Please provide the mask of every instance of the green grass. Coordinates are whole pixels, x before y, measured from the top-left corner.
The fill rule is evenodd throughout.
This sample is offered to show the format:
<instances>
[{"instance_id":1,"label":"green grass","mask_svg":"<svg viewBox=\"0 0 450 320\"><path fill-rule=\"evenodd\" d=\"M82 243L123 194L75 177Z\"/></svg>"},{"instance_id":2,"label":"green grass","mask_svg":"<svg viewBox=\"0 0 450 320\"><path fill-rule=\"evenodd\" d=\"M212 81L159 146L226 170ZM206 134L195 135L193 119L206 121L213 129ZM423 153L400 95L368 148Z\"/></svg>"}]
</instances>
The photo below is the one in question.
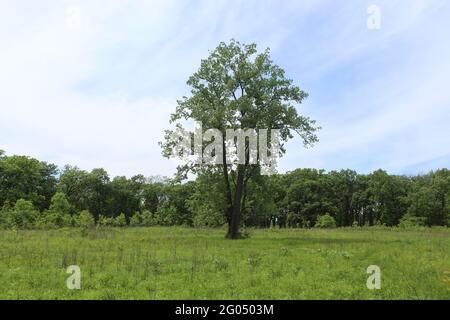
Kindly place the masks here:
<instances>
[{"instance_id":1,"label":"green grass","mask_svg":"<svg viewBox=\"0 0 450 320\"><path fill-rule=\"evenodd\" d=\"M224 230L213 229L159 228L135 228L90 230L86 235L77 229L41 231L10 231L0 230L0 299L438 299L450 299L450 230L442 229L435 230L429 229L410 231L384 228L374 229L303 230L299 229L251 230L251 238L232 241L224 239ZM369 290L366 286L368 275L365 271L369 265L379 265L382 273L382 290ZM66 286L66 268L70 265L79 265L81 269L81 290L69 290Z\"/></svg>"}]
</instances>

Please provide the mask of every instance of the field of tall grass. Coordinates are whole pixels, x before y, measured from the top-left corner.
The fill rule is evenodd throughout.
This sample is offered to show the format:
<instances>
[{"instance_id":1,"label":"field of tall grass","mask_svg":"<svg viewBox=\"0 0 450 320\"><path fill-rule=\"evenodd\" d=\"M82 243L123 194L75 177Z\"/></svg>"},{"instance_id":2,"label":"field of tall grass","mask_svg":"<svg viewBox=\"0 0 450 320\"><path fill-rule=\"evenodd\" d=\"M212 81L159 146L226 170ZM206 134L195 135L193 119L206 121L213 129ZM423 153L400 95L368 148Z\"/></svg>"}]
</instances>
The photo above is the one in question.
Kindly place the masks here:
<instances>
[{"instance_id":1,"label":"field of tall grass","mask_svg":"<svg viewBox=\"0 0 450 320\"><path fill-rule=\"evenodd\" d=\"M450 230L444 229L407 230L383 228L356 228L324 230L285 229L249 230L251 238L232 241L224 239L225 231L220 229L198 229L174 227L156 227L152 228L119 228L87 230L69 229L42 231L0 230L0 299L450 299ZM366 285L369 265L378 265L381 270L381 290L369 290ZM79 265L81 272L81 290L69 290L66 283L69 275L66 268L71 265Z\"/></svg>"}]
</instances>

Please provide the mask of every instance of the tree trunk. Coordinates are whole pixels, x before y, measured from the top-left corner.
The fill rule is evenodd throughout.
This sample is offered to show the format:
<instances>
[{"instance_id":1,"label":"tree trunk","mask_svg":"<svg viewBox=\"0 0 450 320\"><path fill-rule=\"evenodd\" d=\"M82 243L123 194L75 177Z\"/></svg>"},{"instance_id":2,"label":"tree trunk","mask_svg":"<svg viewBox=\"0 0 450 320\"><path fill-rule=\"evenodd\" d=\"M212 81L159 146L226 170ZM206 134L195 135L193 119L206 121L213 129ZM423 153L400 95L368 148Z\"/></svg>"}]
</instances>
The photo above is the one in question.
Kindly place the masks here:
<instances>
[{"instance_id":1,"label":"tree trunk","mask_svg":"<svg viewBox=\"0 0 450 320\"><path fill-rule=\"evenodd\" d=\"M239 229L241 217L241 205L244 188L245 166L243 165L238 165L236 187L232 213L231 217L231 221L229 223L227 238L231 239L235 239L239 238Z\"/></svg>"},{"instance_id":2,"label":"tree trunk","mask_svg":"<svg viewBox=\"0 0 450 320\"><path fill-rule=\"evenodd\" d=\"M233 208L233 204L231 190L229 178L228 173L228 167L226 159L225 139L223 138L222 142L223 150L223 154L222 158L223 162L223 173L225 185L225 194L227 203L226 214L226 218L229 225L230 225L231 221L232 214Z\"/></svg>"}]
</instances>

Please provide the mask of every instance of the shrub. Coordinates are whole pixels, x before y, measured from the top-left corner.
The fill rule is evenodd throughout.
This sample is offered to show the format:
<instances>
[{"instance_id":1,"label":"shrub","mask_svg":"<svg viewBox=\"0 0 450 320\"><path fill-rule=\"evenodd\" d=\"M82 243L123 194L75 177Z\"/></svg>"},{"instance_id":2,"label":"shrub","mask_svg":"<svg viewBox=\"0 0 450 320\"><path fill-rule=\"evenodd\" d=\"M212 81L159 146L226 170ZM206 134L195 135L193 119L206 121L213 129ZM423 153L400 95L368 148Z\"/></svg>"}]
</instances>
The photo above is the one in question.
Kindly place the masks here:
<instances>
[{"instance_id":1,"label":"shrub","mask_svg":"<svg viewBox=\"0 0 450 320\"><path fill-rule=\"evenodd\" d=\"M147 210L145 210L142 214L142 220L141 224L144 226L154 226L158 224L158 221L156 215L151 212Z\"/></svg>"},{"instance_id":2,"label":"shrub","mask_svg":"<svg viewBox=\"0 0 450 320\"><path fill-rule=\"evenodd\" d=\"M125 215L122 213L114 219L114 225L118 227L123 227L127 225L127 221Z\"/></svg>"},{"instance_id":3,"label":"shrub","mask_svg":"<svg viewBox=\"0 0 450 320\"><path fill-rule=\"evenodd\" d=\"M52 198L49 210L52 212L55 212L59 214L59 215L70 214L71 208L71 206L65 194L61 192L57 192Z\"/></svg>"},{"instance_id":4,"label":"shrub","mask_svg":"<svg viewBox=\"0 0 450 320\"><path fill-rule=\"evenodd\" d=\"M65 214L61 216L62 226L65 227L72 227L74 224L74 220L72 215L68 214Z\"/></svg>"},{"instance_id":5,"label":"shrub","mask_svg":"<svg viewBox=\"0 0 450 320\"><path fill-rule=\"evenodd\" d=\"M111 227L115 225L115 219L112 217L105 217L107 216L100 215L98 219L98 225L100 226L107 227Z\"/></svg>"},{"instance_id":6,"label":"shrub","mask_svg":"<svg viewBox=\"0 0 450 320\"><path fill-rule=\"evenodd\" d=\"M75 217L75 225L84 229L86 229L94 226L95 224L95 220L93 216L89 211L85 210L81 212Z\"/></svg>"},{"instance_id":7,"label":"shrub","mask_svg":"<svg viewBox=\"0 0 450 320\"><path fill-rule=\"evenodd\" d=\"M57 213L49 211L43 211L38 217L35 222L35 226L40 229L42 229L57 228L58 226L58 222L57 224L58 217Z\"/></svg>"},{"instance_id":8,"label":"shrub","mask_svg":"<svg viewBox=\"0 0 450 320\"><path fill-rule=\"evenodd\" d=\"M8 228L12 227L12 208L9 202L7 201L6 201L3 206L0 210L0 227L3 228Z\"/></svg>"},{"instance_id":9,"label":"shrub","mask_svg":"<svg viewBox=\"0 0 450 320\"><path fill-rule=\"evenodd\" d=\"M334 218L328 214L326 214L324 215L319 217L315 225L316 228L336 228L336 222Z\"/></svg>"},{"instance_id":10,"label":"shrub","mask_svg":"<svg viewBox=\"0 0 450 320\"><path fill-rule=\"evenodd\" d=\"M32 228L36 219L37 219L39 213L34 207L31 201L25 200L20 198L16 203L14 207L10 212L9 221L10 226L20 228Z\"/></svg>"},{"instance_id":11,"label":"shrub","mask_svg":"<svg viewBox=\"0 0 450 320\"><path fill-rule=\"evenodd\" d=\"M214 208L211 208L205 205L205 206L198 208L194 215L193 223L195 227L219 227L225 224L226 223L225 216L220 212L214 210Z\"/></svg>"},{"instance_id":12,"label":"shrub","mask_svg":"<svg viewBox=\"0 0 450 320\"><path fill-rule=\"evenodd\" d=\"M422 227L426 225L426 218L424 217L418 217L406 214L400 221L399 226L401 228L409 228Z\"/></svg>"},{"instance_id":13,"label":"shrub","mask_svg":"<svg viewBox=\"0 0 450 320\"><path fill-rule=\"evenodd\" d=\"M140 212L137 212L131 217L130 222L130 226L141 226L143 222L142 219L143 218Z\"/></svg>"},{"instance_id":14,"label":"shrub","mask_svg":"<svg viewBox=\"0 0 450 320\"><path fill-rule=\"evenodd\" d=\"M176 207L174 205L166 203L164 203L160 206L158 206L156 214L157 224L165 226L169 226L176 225L178 216Z\"/></svg>"},{"instance_id":15,"label":"shrub","mask_svg":"<svg viewBox=\"0 0 450 320\"><path fill-rule=\"evenodd\" d=\"M58 192L52 197L50 206L49 210L41 213L35 223L36 227L41 228L49 228L68 227L73 225L72 216L70 215L71 207L64 193Z\"/></svg>"}]
</instances>

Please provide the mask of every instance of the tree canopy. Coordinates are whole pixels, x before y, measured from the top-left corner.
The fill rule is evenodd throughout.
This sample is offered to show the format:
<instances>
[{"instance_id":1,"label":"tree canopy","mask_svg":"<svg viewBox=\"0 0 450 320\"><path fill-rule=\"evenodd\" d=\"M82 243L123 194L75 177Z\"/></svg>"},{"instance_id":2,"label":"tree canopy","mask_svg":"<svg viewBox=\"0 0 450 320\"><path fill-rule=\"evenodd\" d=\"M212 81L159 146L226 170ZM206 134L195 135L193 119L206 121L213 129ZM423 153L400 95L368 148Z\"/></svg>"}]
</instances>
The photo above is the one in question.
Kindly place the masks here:
<instances>
[{"instance_id":1,"label":"tree canopy","mask_svg":"<svg viewBox=\"0 0 450 320\"><path fill-rule=\"evenodd\" d=\"M256 164L251 161L250 141L245 140L245 162L236 164L230 161L230 145L239 148L239 142L233 138L230 142L227 130L277 130L280 148L277 157L285 153L284 144L298 133L306 147L317 141L315 121L299 114L296 107L307 97L306 93L285 76L285 71L270 59L269 48L259 54L255 44L244 45L232 39L229 43L222 43L205 59L201 61L199 70L188 79L187 83L191 90L190 96L182 98L170 120L180 130L184 132L183 121L189 120L201 123L201 131L214 128L220 132L221 150L216 156L222 156L217 167L197 161L188 161L179 167L179 175L185 177L188 170L200 175L207 171L220 171L224 182L225 216L229 226L227 236L232 239L239 238L239 227L241 223L242 210L245 206L247 184L250 180L261 174L264 165L261 160L264 155L256 151L256 156L259 160ZM164 156L176 155L177 140L173 140L174 130L166 130L166 140L162 143ZM200 149L203 155L207 142L201 141ZM275 143L271 137L265 144Z\"/></svg>"}]
</instances>

